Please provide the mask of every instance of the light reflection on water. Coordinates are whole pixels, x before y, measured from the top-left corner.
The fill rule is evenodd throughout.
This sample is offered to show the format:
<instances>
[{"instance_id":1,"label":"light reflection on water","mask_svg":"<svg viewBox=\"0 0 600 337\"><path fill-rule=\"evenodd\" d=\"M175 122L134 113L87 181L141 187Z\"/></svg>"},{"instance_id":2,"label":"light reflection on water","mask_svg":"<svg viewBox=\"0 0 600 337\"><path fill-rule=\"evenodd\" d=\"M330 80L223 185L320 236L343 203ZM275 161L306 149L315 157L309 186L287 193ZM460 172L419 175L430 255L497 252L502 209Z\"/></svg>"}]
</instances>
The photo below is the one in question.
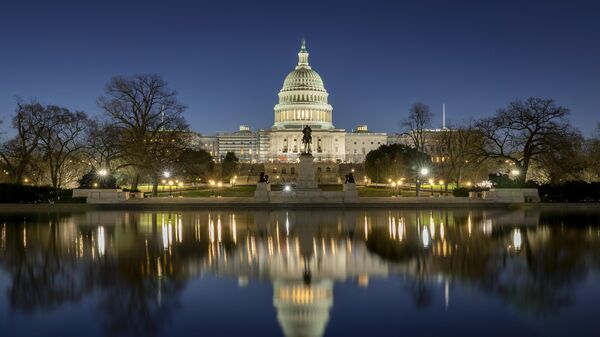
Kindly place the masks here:
<instances>
[{"instance_id":1,"label":"light reflection on water","mask_svg":"<svg viewBox=\"0 0 600 337\"><path fill-rule=\"evenodd\" d=\"M29 213L13 214L0 213L0 321L10 336L59 334L68 335L83 328L87 335L186 335L193 331L214 334L309 336L363 334L396 335L399 327L393 327L390 308L397 317L404 317L402 331L410 336L449 332L471 334L478 325L486 334L499 335L522 328L535 334L558 335L575 328L579 335L591 334L599 327L584 304L591 299L600 299L600 284L596 283L600 257L600 212L543 212L532 210L288 210L128 212L102 211L68 214ZM573 315L583 322L573 327ZM64 326L55 321L69 321Z\"/></svg>"}]
</instances>

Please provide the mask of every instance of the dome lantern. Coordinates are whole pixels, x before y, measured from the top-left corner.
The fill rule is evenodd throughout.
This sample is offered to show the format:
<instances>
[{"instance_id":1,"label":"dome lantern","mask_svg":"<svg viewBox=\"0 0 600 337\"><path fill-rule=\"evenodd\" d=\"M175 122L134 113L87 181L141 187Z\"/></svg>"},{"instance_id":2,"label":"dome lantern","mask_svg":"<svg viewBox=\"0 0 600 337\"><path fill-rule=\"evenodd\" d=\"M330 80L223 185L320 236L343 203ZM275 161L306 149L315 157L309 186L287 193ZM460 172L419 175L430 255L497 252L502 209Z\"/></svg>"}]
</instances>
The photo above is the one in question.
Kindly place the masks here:
<instances>
[{"instance_id":1,"label":"dome lantern","mask_svg":"<svg viewBox=\"0 0 600 337\"><path fill-rule=\"evenodd\" d=\"M310 69L310 67L308 63L308 58L309 54L306 48L306 42L304 38L302 38L301 43L301 48L298 54L299 59L298 64L295 69L303 68L302 67Z\"/></svg>"}]
</instances>

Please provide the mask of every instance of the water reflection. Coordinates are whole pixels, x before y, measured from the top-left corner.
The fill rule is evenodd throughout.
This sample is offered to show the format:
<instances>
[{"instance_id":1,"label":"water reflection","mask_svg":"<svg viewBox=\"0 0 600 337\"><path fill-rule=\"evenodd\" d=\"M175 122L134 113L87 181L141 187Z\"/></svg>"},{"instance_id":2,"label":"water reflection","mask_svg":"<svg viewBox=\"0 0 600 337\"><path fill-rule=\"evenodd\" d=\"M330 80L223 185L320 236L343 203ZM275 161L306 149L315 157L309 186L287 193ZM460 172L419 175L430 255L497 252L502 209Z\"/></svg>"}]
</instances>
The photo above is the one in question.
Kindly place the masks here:
<instances>
[{"instance_id":1,"label":"water reflection","mask_svg":"<svg viewBox=\"0 0 600 337\"><path fill-rule=\"evenodd\" d=\"M161 335L170 319L180 308L181 293L190 280L203 276L236 279L239 287L267 279L273 286L273 304L279 324L285 336L322 336L327 327L334 302L334 285L341 282L354 283L360 287L370 287L372 279L386 279L395 275L406 278L415 308L429 307L436 298L432 286L443 284L443 302L446 308L451 305L453 284L460 284L497 298L518 311L536 315L553 315L574 304L575 289L591 271L597 271L600 264L600 213L544 213L528 210L363 210L329 211L277 210L273 211L93 212L69 214L0 214L0 266L8 275L7 301L11 311L26 315L38 312L50 312L71 303L78 303L87 298L94 298L93 314L98 315L104 335Z\"/></svg>"}]
</instances>

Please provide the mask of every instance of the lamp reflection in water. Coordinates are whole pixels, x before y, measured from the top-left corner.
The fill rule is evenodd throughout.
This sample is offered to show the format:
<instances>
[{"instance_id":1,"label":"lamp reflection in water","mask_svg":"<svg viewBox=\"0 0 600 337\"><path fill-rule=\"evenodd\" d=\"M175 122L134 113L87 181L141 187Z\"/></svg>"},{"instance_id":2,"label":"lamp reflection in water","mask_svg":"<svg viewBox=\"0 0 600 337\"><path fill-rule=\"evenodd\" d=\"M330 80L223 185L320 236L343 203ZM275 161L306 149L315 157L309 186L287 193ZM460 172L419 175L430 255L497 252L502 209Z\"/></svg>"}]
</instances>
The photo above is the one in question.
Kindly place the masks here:
<instances>
[{"instance_id":1,"label":"lamp reflection in water","mask_svg":"<svg viewBox=\"0 0 600 337\"><path fill-rule=\"evenodd\" d=\"M522 237L520 229L518 229L518 228L514 230L513 235L513 246L516 251L518 251L521 249L522 243Z\"/></svg>"},{"instance_id":2,"label":"lamp reflection in water","mask_svg":"<svg viewBox=\"0 0 600 337\"><path fill-rule=\"evenodd\" d=\"M423 228L422 237L422 242L424 247L427 248L429 245L430 241L429 232L427 228L425 227Z\"/></svg>"},{"instance_id":3,"label":"lamp reflection in water","mask_svg":"<svg viewBox=\"0 0 600 337\"><path fill-rule=\"evenodd\" d=\"M104 228L103 226L99 226L98 229L98 253L100 257L104 256L105 250L105 243Z\"/></svg>"},{"instance_id":4,"label":"lamp reflection in water","mask_svg":"<svg viewBox=\"0 0 600 337\"><path fill-rule=\"evenodd\" d=\"M94 250L102 268L115 268L114 260L119 262L117 273L128 271L136 282L121 281L135 291L140 284L136 280L144 280L143 287L151 286L152 301L163 308L180 295L181 285L199 275L236 280L241 288L257 280L273 284L272 302L277 312L277 319L286 336L322 336L330 319L330 311L333 307L334 283L345 282L361 287L378 288L381 279L396 275L406 275L406 281L430 287L434 278L441 291L435 293L448 308L453 282L453 270L446 267L465 257L479 261L480 247L490 248L493 256L497 256L495 249L505 252L508 243L516 250L523 249L524 234L529 234L529 240L546 240L550 235L533 229L523 234L529 224L523 220L513 220L522 213L510 211L506 220L495 214L487 218L481 211L448 211L445 217L437 212L407 210L375 211L345 210L339 213L310 210L239 211L233 212L213 210L197 212L129 214L96 222L104 223L88 233L85 226L62 227L61 238L68 249L58 249L63 253L88 259ZM27 255L44 246L39 238L47 238L35 227L8 226L0 222L0 248L10 245L23 246L21 235L28 237ZM518 262L525 254L514 254L507 258ZM422 269L414 269L415 262L424 257ZM476 229L469 240L466 236L472 225ZM135 231L128 225L136 221ZM116 269L101 269L110 272Z\"/></svg>"}]
</instances>

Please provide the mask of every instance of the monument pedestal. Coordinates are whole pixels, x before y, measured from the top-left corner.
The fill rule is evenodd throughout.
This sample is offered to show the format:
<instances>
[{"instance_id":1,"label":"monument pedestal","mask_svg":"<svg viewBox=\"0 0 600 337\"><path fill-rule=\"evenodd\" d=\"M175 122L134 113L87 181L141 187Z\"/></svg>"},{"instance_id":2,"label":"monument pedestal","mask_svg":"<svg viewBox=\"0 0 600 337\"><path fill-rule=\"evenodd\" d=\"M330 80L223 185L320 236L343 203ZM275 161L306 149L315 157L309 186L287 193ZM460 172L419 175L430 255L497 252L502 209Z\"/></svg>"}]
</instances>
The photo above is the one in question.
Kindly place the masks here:
<instances>
[{"instance_id":1,"label":"monument pedestal","mask_svg":"<svg viewBox=\"0 0 600 337\"><path fill-rule=\"evenodd\" d=\"M315 176L315 172L314 157L310 154L306 154L304 153L300 155L300 162L298 176L296 183L296 190L306 190L319 191L317 182Z\"/></svg>"},{"instance_id":2,"label":"monument pedestal","mask_svg":"<svg viewBox=\"0 0 600 337\"><path fill-rule=\"evenodd\" d=\"M265 182L259 182L258 184L257 182L255 193L254 192L255 201L260 202L269 202L270 200L269 196L270 192L270 185Z\"/></svg>"},{"instance_id":3,"label":"monument pedestal","mask_svg":"<svg viewBox=\"0 0 600 337\"><path fill-rule=\"evenodd\" d=\"M344 201L347 202L358 202L358 195L355 183L345 183L343 186Z\"/></svg>"}]
</instances>

